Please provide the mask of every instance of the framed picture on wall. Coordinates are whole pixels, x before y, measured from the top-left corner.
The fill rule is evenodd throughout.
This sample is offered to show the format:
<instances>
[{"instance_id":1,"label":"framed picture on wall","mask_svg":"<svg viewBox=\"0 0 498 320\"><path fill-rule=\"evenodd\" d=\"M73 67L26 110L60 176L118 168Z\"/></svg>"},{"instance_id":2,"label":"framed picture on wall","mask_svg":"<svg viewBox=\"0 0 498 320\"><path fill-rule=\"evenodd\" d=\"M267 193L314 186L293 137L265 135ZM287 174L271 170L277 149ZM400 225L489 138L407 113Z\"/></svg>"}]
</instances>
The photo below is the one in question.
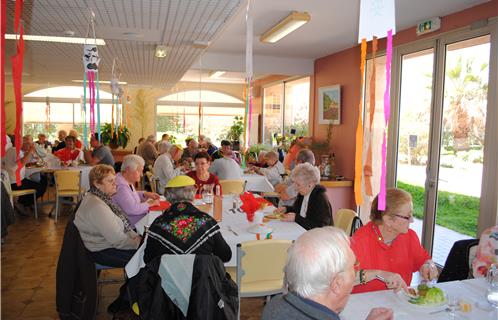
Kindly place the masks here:
<instances>
[{"instance_id":1,"label":"framed picture on wall","mask_svg":"<svg viewBox=\"0 0 498 320\"><path fill-rule=\"evenodd\" d=\"M333 85L335 86L322 87L318 89L319 108L318 113L319 120L319 124L340 124L341 118L341 94L340 85Z\"/></svg>"}]
</instances>

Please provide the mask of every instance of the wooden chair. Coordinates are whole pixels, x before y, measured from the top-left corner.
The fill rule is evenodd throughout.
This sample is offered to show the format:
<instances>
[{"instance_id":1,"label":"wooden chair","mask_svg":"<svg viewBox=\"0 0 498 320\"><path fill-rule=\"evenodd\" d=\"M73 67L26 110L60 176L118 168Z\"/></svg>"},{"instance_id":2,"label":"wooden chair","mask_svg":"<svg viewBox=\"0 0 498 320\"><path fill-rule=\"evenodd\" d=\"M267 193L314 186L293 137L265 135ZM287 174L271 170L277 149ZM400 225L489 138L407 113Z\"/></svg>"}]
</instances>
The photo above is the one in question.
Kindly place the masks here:
<instances>
[{"instance_id":1,"label":"wooden chair","mask_svg":"<svg viewBox=\"0 0 498 320\"><path fill-rule=\"evenodd\" d=\"M76 205L80 199L82 193L81 188L81 171L75 170L54 170L54 175L56 190L56 197L55 220L56 224L59 216L61 202L63 197L70 197L74 199L75 196L77 200L71 204Z\"/></svg>"},{"instance_id":2,"label":"wooden chair","mask_svg":"<svg viewBox=\"0 0 498 320\"><path fill-rule=\"evenodd\" d=\"M8 173L4 170L2 170L1 175L2 183L4 183L4 186L10 198L10 200L13 206L14 206L13 198L31 194L33 195L34 205L34 210L35 218L38 219L37 204L36 190L35 189L13 190L12 191L10 179Z\"/></svg>"},{"instance_id":3,"label":"wooden chair","mask_svg":"<svg viewBox=\"0 0 498 320\"><path fill-rule=\"evenodd\" d=\"M254 240L237 244L237 261L236 276L239 293L239 298L244 297L255 297L266 296L268 300L271 295L281 293L283 289L284 269L287 257L287 251L293 241L288 240Z\"/></svg>"},{"instance_id":4,"label":"wooden chair","mask_svg":"<svg viewBox=\"0 0 498 320\"><path fill-rule=\"evenodd\" d=\"M219 183L220 183L223 194L227 195L228 194L241 194L244 192L245 186L245 181L243 180L220 180Z\"/></svg>"},{"instance_id":5,"label":"wooden chair","mask_svg":"<svg viewBox=\"0 0 498 320\"><path fill-rule=\"evenodd\" d=\"M157 183L157 179L153 174L151 171L147 171L145 174L151 188L152 192L157 193L158 186Z\"/></svg>"}]
</instances>

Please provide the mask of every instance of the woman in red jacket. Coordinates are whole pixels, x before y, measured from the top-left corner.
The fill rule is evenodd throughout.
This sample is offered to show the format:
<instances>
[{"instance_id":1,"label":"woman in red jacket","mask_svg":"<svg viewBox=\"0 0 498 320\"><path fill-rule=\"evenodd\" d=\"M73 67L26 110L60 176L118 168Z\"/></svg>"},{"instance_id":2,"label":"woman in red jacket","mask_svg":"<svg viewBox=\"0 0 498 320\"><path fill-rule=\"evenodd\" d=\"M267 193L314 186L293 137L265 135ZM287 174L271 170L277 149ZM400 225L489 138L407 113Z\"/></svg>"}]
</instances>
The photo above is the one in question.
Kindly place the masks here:
<instances>
[{"instance_id":1,"label":"woman in red jacket","mask_svg":"<svg viewBox=\"0 0 498 320\"><path fill-rule=\"evenodd\" d=\"M208 171L211 163L211 158L207 152L203 151L204 152L199 152L195 155L194 159L195 165L196 170L191 171L186 174L195 180L196 195L202 192L204 185L213 185L213 193L216 189L216 185L219 185L219 180L217 176L213 174Z\"/></svg>"},{"instance_id":2,"label":"woman in red jacket","mask_svg":"<svg viewBox=\"0 0 498 320\"><path fill-rule=\"evenodd\" d=\"M426 250L421 246L418 236L409 226L413 219L413 208L411 195L406 191L399 189L388 189L386 193L386 207L384 211L378 210L378 196L373 200L370 218L370 222L358 230L352 237L351 246L359 263L359 270L356 281L356 285L353 289L353 293L392 289L406 289L411 282L413 272L420 271L421 277L427 281L437 277L438 273L436 267Z\"/></svg>"}]
</instances>

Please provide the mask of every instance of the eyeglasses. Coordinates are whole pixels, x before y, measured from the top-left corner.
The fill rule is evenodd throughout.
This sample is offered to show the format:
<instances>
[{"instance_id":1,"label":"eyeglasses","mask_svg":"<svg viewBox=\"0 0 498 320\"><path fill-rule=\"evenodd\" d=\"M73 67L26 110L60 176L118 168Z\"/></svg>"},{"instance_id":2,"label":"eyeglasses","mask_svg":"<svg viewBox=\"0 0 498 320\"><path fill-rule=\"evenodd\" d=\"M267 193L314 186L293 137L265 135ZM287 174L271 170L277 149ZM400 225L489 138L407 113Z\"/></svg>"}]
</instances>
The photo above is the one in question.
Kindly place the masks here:
<instances>
[{"instance_id":1,"label":"eyeglasses","mask_svg":"<svg viewBox=\"0 0 498 320\"><path fill-rule=\"evenodd\" d=\"M404 219L408 221L412 221L413 220L413 216L412 215L408 216L400 215L396 214L392 214L390 215L394 216Z\"/></svg>"}]
</instances>

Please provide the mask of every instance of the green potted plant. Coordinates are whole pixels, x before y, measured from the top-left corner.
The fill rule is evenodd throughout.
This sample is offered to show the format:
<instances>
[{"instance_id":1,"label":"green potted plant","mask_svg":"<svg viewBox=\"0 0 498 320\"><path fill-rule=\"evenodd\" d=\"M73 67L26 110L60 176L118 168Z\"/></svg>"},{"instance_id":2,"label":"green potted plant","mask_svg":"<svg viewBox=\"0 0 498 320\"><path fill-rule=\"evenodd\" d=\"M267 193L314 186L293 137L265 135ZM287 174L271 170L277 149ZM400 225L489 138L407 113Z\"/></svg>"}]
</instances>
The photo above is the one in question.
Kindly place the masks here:
<instances>
[{"instance_id":1,"label":"green potted plant","mask_svg":"<svg viewBox=\"0 0 498 320\"><path fill-rule=\"evenodd\" d=\"M101 129L101 133L102 143L109 146L112 149L116 149L120 147L125 148L127 145L130 138L130 133L127 127L123 126L124 127L115 127L113 132L112 132L110 123L105 123Z\"/></svg>"},{"instance_id":2,"label":"green potted plant","mask_svg":"<svg viewBox=\"0 0 498 320\"><path fill-rule=\"evenodd\" d=\"M243 117L241 116L235 116L234 119L233 123L229 130L227 134L226 139L232 142L233 148L233 149L238 151L240 148L240 138L244 131L244 126Z\"/></svg>"}]
</instances>

